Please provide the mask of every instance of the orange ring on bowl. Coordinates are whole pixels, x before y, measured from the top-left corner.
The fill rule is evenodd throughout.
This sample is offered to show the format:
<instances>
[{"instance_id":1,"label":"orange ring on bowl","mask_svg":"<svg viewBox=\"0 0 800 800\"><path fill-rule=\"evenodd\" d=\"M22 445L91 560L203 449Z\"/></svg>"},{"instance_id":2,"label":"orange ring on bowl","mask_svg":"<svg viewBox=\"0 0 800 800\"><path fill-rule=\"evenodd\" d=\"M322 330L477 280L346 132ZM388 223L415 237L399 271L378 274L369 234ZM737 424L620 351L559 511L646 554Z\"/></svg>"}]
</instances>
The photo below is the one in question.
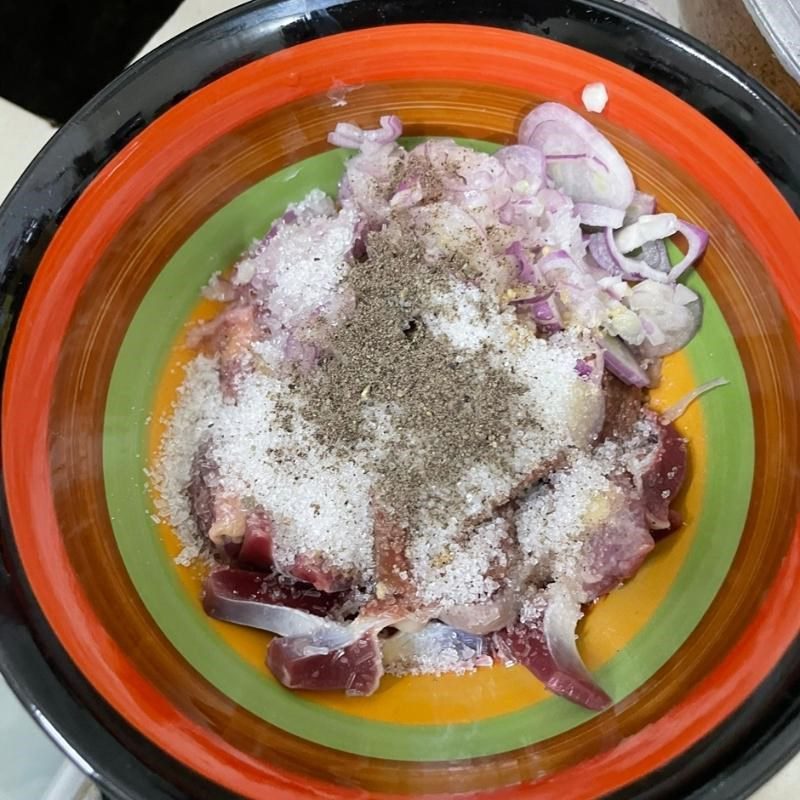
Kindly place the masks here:
<instances>
[{"instance_id":1,"label":"orange ring on bowl","mask_svg":"<svg viewBox=\"0 0 800 800\"><path fill-rule=\"evenodd\" d=\"M360 792L287 774L244 755L217 736L188 720L142 677L98 621L70 567L53 508L48 459L48 413L60 346L78 296L104 248L137 204L173 170L209 142L271 108L329 89L332 72L345 82L443 78L510 85L574 104L581 87L589 81L605 81L612 97L607 115L690 171L723 204L767 266L789 314L796 338L800 339L800 304L790 291L793 245L800 237L800 225L791 210L754 163L715 126L676 97L631 72L589 54L523 34L484 28L444 25L417 25L365 30L327 38L271 55L231 73L192 95L147 128L108 165L82 195L57 232L39 267L20 317L9 360L3 403L3 460L11 520L25 570L42 611L73 660L110 705L153 742L211 780L248 796L257 796L269 780L272 797L305 797L316 788L333 797L352 797ZM800 524L791 548L760 610L725 660L679 705L651 726L609 751L536 783L541 798L589 797L608 793L661 766L691 746L734 711L766 677L800 630L800 620L793 619L793 591L800 574ZM696 160L690 155L697 140L714 149L715 160ZM530 787L518 786L492 793L496 797L523 797ZM639 98L644 91L657 99L642 116ZM358 60L341 59L346 52L359 52Z\"/></svg>"}]
</instances>

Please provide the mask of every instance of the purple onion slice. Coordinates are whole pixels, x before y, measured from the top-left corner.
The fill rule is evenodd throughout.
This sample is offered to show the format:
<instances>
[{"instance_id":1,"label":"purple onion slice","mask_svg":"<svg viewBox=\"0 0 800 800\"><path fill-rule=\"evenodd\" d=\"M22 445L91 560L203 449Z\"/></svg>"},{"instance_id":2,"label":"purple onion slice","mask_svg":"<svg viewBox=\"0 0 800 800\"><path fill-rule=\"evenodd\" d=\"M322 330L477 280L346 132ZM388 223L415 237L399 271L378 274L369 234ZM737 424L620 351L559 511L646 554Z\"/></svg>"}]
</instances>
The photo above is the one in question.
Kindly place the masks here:
<instances>
[{"instance_id":1,"label":"purple onion slice","mask_svg":"<svg viewBox=\"0 0 800 800\"><path fill-rule=\"evenodd\" d=\"M630 349L618 338L605 334L600 337L598 341L604 352L604 365L609 371L626 384L643 388L650 386L650 378L638 362Z\"/></svg>"},{"instance_id":2,"label":"purple onion slice","mask_svg":"<svg viewBox=\"0 0 800 800\"><path fill-rule=\"evenodd\" d=\"M543 152L547 160L548 175L558 188L564 191L577 203L591 203L625 211L633 201L635 189L633 177L627 164L611 142L581 115L558 103L543 103L525 117L520 127L518 139L521 144L535 147Z\"/></svg>"}]
</instances>

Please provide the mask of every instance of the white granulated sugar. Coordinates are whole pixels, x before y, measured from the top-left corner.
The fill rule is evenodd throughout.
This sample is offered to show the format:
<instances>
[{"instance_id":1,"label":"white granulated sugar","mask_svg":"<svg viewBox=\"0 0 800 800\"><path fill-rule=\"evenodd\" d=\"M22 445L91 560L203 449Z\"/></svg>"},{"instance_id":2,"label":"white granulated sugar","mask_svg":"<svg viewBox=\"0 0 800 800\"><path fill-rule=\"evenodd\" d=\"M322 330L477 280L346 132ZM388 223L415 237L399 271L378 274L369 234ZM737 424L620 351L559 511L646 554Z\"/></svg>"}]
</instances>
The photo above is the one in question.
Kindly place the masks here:
<instances>
[{"instance_id":1,"label":"white granulated sugar","mask_svg":"<svg viewBox=\"0 0 800 800\"><path fill-rule=\"evenodd\" d=\"M177 563L188 563L199 554L196 527L191 517L186 492L193 458L202 440L212 433L212 454L219 466L223 489L261 505L273 518L275 525L275 556L278 564L287 568L298 554L322 553L332 567L354 572L367 579L373 567L370 497L371 480L360 465L336 458L319 447L307 422L300 416L298 400L291 397L283 381L256 372L242 383L236 405L223 402L215 361L200 355L189 364L151 479L160 518L175 527L185 547Z\"/></svg>"},{"instance_id":2,"label":"white granulated sugar","mask_svg":"<svg viewBox=\"0 0 800 800\"><path fill-rule=\"evenodd\" d=\"M450 672L459 674L473 671L478 667L492 665L493 661L487 652L485 644L480 637L457 631L440 623L433 622L416 633L399 633L384 641L382 647L385 672L399 676L413 674L439 674Z\"/></svg>"},{"instance_id":3,"label":"white granulated sugar","mask_svg":"<svg viewBox=\"0 0 800 800\"><path fill-rule=\"evenodd\" d=\"M621 491L606 477L615 472L618 466L613 459L614 452L607 447L592 454L576 453L566 467L552 475L548 484L535 487L520 504L516 517L516 527L518 540L536 574L550 579L566 579L577 574L581 551L586 540L611 515Z\"/></svg>"},{"instance_id":4,"label":"white granulated sugar","mask_svg":"<svg viewBox=\"0 0 800 800\"><path fill-rule=\"evenodd\" d=\"M432 334L446 337L455 348L469 352L475 352L491 342L500 342L504 340L503 328L505 320L497 313L487 316L484 311L485 297L478 287L467 283L452 281L448 291L432 296L430 303L430 311L423 316L427 328Z\"/></svg>"},{"instance_id":5,"label":"white granulated sugar","mask_svg":"<svg viewBox=\"0 0 800 800\"><path fill-rule=\"evenodd\" d=\"M546 341L535 337L526 331L527 335L509 338L505 350L498 356L498 360L507 364L519 381L527 387L525 403L543 430L566 446L586 447L598 433L604 417L604 395L599 384L581 379L576 370L577 362L593 352L581 339L570 334L558 334ZM525 331L518 326L516 330Z\"/></svg>"},{"instance_id":6,"label":"white granulated sugar","mask_svg":"<svg viewBox=\"0 0 800 800\"><path fill-rule=\"evenodd\" d=\"M272 318L288 328L295 327L297 323L306 319L332 300L347 270L345 258L353 243L357 214L351 210L342 210L335 219L324 217L316 218L299 232L287 227L281 230L272 242L269 249L270 255L274 257L274 268L269 277L275 284L269 297L268 308Z\"/></svg>"},{"instance_id":7,"label":"white granulated sugar","mask_svg":"<svg viewBox=\"0 0 800 800\"><path fill-rule=\"evenodd\" d=\"M485 601L499 588L498 582L487 575L493 565L504 567L506 558L501 544L509 534L509 525L506 519L495 519L477 526L472 531L457 538L448 535L416 537L410 546L415 581L422 601L426 604L439 607L444 606L478 603Z\"/></svg>"},{"instance_id":8,"label":"white granulated sugar","mask_svg":"<svg viewBox=\"0 0 800 800\"><path fill-rule=\"evenodd\" d=\"M336 212L336 207L332 198L316 187L310 191L300 202L291 204L287 207L287 211L293 211L301 221L306 221L321 216L333 216Z\"/></svg>"},{"instance_id":9,"label":"white granulated sugar","mask_svg":"<svg viewBox=\"0 0 800 800\"><path fill-rule=\"evenodd\" d=\"M172 525L184 546L184 551L179 557L179 563L185 563L194 559L199 552L195 525L190 516L188 501L185 492L189 479L191 464L199 445L212 426L216 411L222 404L216 360L199 355L186 366L184 380L178 391L173 413L166 429L153 471L148 476L155 493L154 502L160 519Z\"/></svg>"},{"instance_id":10,"label":"white granulated sugar","mask_svg":"<svg viewBox=\"0 0 800 800\"><path fill-rule=\"evenodd\" d=\"M266 300L272 328L282 327L290 331L306 323L323 308L335 301L348 268L346 257L352 247L359 216L354 208L344 208L335 213L329 199L316 189L305 201L294 208L297 218L293 224L279 223L272 238L259 244L243 259L237 263L232 280L233 284L251 284Z\"/></svg>"},{"instance_id":11,"label":"white granulated sugar","mask_svg":"<svg viewBox=\"0 0 800 800\"><path fill-rule=\"evenodd\" d=\"M527 389L525 395L517 401L520 417L535 418L544 434L536 444L541 448L549 442L564 446L586 446L596 435L603 420L604 398L600 385L581 379L575 368L578 361L595 353L595 346L572 333L559 334L547 340L537 338L534 332L517 321L514 310L510 308L500 313L486 306L486 296L477 287L453 281L448 291L433 297L431 312L424 317L427 327L433 334L446 337L455 348L470 352L487 348L492 364L512 373ZM548 456L558 448L551 446Z\"/></svg>"},{"instance_id":12,"label":"white granulated sugar","mask_svg":"<svg viewBox=\"0 0 800 800\"><path fill-rule=\"evenodd\" d=\"M527 624L535 624L540 623L548 604L548 599L547 590L527 594L521 606L519 617L522 623Z\"/></svg>"},{"instance_id":13,"label":"white granulated sugar","mask_svg":"<svg viewBox=\"0 0 800 800\"><path fill-rule=\"evenodd\" d=\"M273 371L279 370L286 360L285 354L287 335L281 335L282 332L278 331L274 335L259 341L252 342L249 346L250 350L256 358L267 369Z\"/></svg>"},{"instance_id":14,"label":"white granulated sugar","mask_svg":"<svg viewBox=\"0 0 800 800\"><path fill-rule=\"evenodd\" d=\"M279 567L288 568L298 554L320 553L332 567L368 577L373 569L372 520L370 502L371 478L360 464L336 456L319 445L314 436L315 431L300 413L300 399L289 390L286 381L255 372L241 386L236 403L219 406L215 417L212 452L218 464L224 489L238 496L251 498L271 516L275 525L274 554Z\"/></svg>"},{"instance_id":15,"label":"white granulated sugar","mask_svg":"<svg viewBox=\"0 0 800 800\"><path fill-rule=\"evenodd\" d=\"M190 566L203 556L204 552L201 544L197 539L195 541L185 546L174 560L177 565L186 567Z\"/></svg>"}]
</instances>

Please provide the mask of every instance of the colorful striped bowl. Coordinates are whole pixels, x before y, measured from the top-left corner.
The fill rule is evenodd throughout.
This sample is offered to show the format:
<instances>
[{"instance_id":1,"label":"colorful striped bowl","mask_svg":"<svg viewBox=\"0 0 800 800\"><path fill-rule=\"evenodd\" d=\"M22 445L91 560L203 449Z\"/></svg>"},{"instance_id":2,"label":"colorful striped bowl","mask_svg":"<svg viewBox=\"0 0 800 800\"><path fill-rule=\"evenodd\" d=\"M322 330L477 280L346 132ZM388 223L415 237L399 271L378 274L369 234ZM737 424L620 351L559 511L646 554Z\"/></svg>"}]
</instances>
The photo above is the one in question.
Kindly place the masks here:
<instances>
[{"instance_id":1,"label":"colorful striped bowl","mask_svg":"<svg viewBox=\"0 0 800 800\"><path fill-rule=\"evenodd\" d=\"M792 708L780 702L781 683L800 659L800 614L794 595L800 569L800 423L800 293L796 286L800 165L797 120L765 93L676 33L605 1L544 3L524 13L500 2L496 11L470 11L459 2L430 22L424 4L352 1L296 15L291 4L254 4L196 30L134 66L60 133L22 181L0 216L0 240L10 256L3 275L6 362L2 415L4 497L1 624L18 638L3 638L1 665L20 694L120 797L386 798L469 794L495 798L676 797L718 782L744 727L771 726ZM590 610L580 635L584 657L616 701L611 710L595 715L548 695L526 670L499 667L464 676L387 678L372 698L286 692L263 666L267 636L206 619L199 605L199 570L176 566L174 533L153 522L145 476L187 354L186 322L214 313L198 292L213 271L225 268L285 207L313 187L334 190L346 155L326 145L326 133L341 119L370 124L382 113L399 113L411 136L452 135L487 149L509 141L525 111L546 98L576 106L585 83L604 81L612 100L598 124L627 158L641 188L657 195L661 206L710 229L712 245L692 281L707 308L702 331L687 350L669 360L653 405L667 405L695 385L722 374L731 384L696 403L680 422L691 447L691 481L680 501L687 525L662 542L637 577ZM796 704L780 735L754 736L736 780L753 783L788 754L798 739ZM621 60L676 90L688 103L655 83L588 50ZM781 752L755 761L752 748Z\"/></svg>"}]
</instances>

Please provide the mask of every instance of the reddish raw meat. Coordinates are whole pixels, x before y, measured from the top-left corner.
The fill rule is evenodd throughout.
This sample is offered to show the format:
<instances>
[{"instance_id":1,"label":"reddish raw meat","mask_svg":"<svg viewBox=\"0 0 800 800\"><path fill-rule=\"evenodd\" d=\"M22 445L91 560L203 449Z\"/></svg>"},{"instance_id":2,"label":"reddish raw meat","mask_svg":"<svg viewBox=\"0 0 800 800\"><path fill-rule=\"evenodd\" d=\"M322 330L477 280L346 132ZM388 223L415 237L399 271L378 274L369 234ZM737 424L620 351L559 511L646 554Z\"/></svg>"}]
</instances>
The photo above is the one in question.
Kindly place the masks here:
<instances>
[{"instance_id":1,"label":"reddish raw meat","mask_svg":"<svg viewBox=\"0 0 800 800\"><path fill-rule=\"evenodd\" d=\"M663 425L659 423L659 440L656 452L652 462L642 477L642 493L647 521L650 528L657 531L669 530L676 526L676 513L671 511L670 506L680 490L686 475L688 459L686 442L678 433L673 424Z\"/></svg>"},{"instance_id":2,"label":"reddish raw meat","mask_svg":"<svg viewBox=\"0 0 800 800\"><path fill-rule=\"evenodd\" d=\"M267 665L274 676L287 688L296 689L330 691L344 690L348 695L371 695L378 687L383 673L382 656L376 630L372 630L336 649L325 649L316 644L313 636L284 637L274 639L270 644L267 655Z\"/></svg>"},{"instance_id":3,"label":"reddish raw meat","mask_svg":"<svg viewBox=\"0 0 800 800\"><path fill-rule=\"evenodd\" d=\"M323 592L339 592L348 589L352 586L352 577L326 563L324 555L316 553L297 555L289 572L293 577L301 581L309 583L317 589Z\"/></svg>"},{"instance_id":4,"label":"reddish raw meat","mask_svg":"<svg viewBox=\"0 0 800 800\"><path fill-rule=\"evenodd\" d=\"M318 616L326 616L337 611L346 602L346 597L341 593L324 593L313 588L300 586L290 582L274 573L264 574L252 571L233 568L224 568L211 573L205 581L202 600L205 612L215 618L226 619L230 616L228 612L232 603L242 604L246 603L283 606L302 610Z\"/></svg>"},{"instance_id":5,"label":"reddish raw meat","mask_svg":"<svg viewBox=\"0 0 800 800\"><path fill-rule=\"evenodd\" d=\"M654 541L648 529L642 504L634 496L625 498L619 505L615 514L603 523L586 544L583 554L583 587L585 595L582 599L587 602L602 596L636 573L654 546Z\"/></svg>"},{"instance_id":6,"label":"reddish raw meat","mask_svg":"<svg viewBox=\"0 0 800 800\"><path fill-rule=\"evenodd\" d=\"M408 531L390 518L383 509L375 508L373 532L376 568L377 592L379 600L391 599L401 602L414 595L415 591L411 576L410 564L407 557Z\"/></svg>"},{"instance_id":7,"label":"reddish raw meat","mask_svg":"<svg viewBox=\"0 0 800 800\"><path fill-rule=\"evenodd\" d=\"M189 505L190 514L201 536L206 537L214 521L215 515L215 489L219 483L219 473L217 464L210 455L210 441L206 440L198 448L193 457L190 470L190 480L186 490L186 495Z\"/></svg>"},{"instance_id":8,"label":"reddish raw meat","mask_svg":"<svg viewBox=\"0 0 800 800\"><path fill-rule=\"evenodd\" d=\"M251 369L249 345L263 334L256 321L254 309L251 305L242 305L237 304L228 306L220 315L210 322L199 326L192 331L187 341L190 347L201 348L209 355L218 355L220 387L225 398L230 400L235 399L240 377Z\"/></svg>"},{"instance_id":9,"label":"reddish raw meat","mask_svg":"<svg viewBox=\"0 0 800 800\"><path fill-rule=\"evenodd\" d=\"M644 399L643 390L638 387L627 385L606 370L603 381L603 388L605 396L605 417L599 438L600 442L610 439L617 441L624 441L630 438L635 423L641 419Z\"/></svg>"},{"instance_id":10,"label":"reddish raw meat","mask_svg":"<svg viewBox=\"0 0 800 800\"><path fill-rule=\"evenodd\" d=\"M190 513L201 537L208 538L218 547L232 555L238 552L238 544L244 535L246 526L246 517L238 499L224 494L221 488L218 467L211 454L211 441L206 439L198 448L193 458L190 471L190 480L186 490Z\"/></svg>"},{"instance_id":11,"label":"reddish raw meat","mask_svg":"<svg viewBox=\"0 0 800 800\"><path fill-rule=\"evenodd\" d=\"M528 669L552 692L592 710L603 710L609 707L612 701L605 691L596 683L586 669L578 653L575 641L575 626L580 616L579 606L575 603L573 608L566 610L551 602L533 621L524 624L520 622L495 634L495 645L504 659L516 661Z\"/></svg>"},{"instance_id":12,"label":"reddish raw meat","mask_svg":"<svg viewBox=\"0 0 800 800\"><path fill-rule=\"evenodd\" d=\"M272 519L260 508L247 515L244 538L237 556L239 561L261 570L269 570L273 563L273 536L274 532Z\"/></svg>"}]
</instances>

